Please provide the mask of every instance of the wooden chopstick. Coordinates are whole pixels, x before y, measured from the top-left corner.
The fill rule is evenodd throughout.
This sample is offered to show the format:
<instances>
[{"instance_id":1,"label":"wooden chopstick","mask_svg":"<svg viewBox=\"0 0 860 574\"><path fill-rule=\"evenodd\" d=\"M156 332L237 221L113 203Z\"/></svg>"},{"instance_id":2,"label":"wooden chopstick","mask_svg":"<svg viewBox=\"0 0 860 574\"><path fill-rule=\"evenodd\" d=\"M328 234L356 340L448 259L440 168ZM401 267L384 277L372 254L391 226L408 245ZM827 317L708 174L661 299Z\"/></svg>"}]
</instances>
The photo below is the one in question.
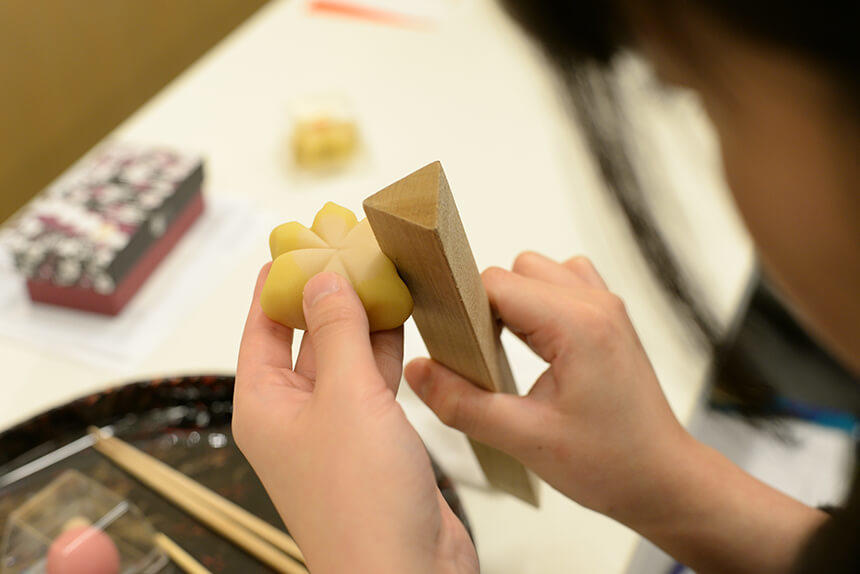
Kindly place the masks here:
<instances>
[{"instance_id":1,"label":"wooden chopstick","mask_svg":"<svg viewBox=\"0 0 860 574\"><path fill-rule=\"evenodd\" d=\"M96 449L149 487L223 536L227 538L279 572L290 574L306 574L307 570L300 564L250 531L234 522L226 515L202 502L194 494L177 483L165 479L166 475L151 467L150 463L138 453L130 456L128 452L118 448L117 444L101 437L94 445Z\"/></svg>"},{"instance_id":2,"label":"wooden chopstick","mask_svg":"<svg viewBox=\"0 0 860 574\"><path fill-rule=\"evenodd\" d=\"M201 564L185 550L163 533L157 532L153 538L155 545L167 554L167 556L185 572L188 574L211 574L211 572Z\"/></svg>"},{"instance_id":3,"label":"wooden chopstick","mask_svg":"<svg viewBox=\"0 0 860 574\"><path fill-rule=\"evenodd\" d=\"M286 533L270 524L164 463L116 437L108 437L101 433L95 433L97 441L109 443L126 452L131 456L146 460L145 464L154 471L163 474L166 480L175 482L205 503L215 508L236 522L259 536L284 552L300 561L305 560L296 542Z\"/></svg>"},{"instance_id":4,"label":"wooden chopstick","mask_svg":"<svg viewBox=\"0 0 860 574\"><path fill-rule=\"evenodd\" d=\"M206 488L186 477L196 488L189 488L187 481L177 481L174 475L164 471L164 464L116 438L104 436L98 429L89 429L99 439L93 444L94 448L149 487L223 536L229 539L262 561L280 572L291 574L307 574L307 568L264 540L257 534L244 526L238 524L232 515L223 513L219 508L227 508L224 498L216 506L201 498L200 489ZM212 496L221 497L210 490Z\"/></svg>"}]
</instances>

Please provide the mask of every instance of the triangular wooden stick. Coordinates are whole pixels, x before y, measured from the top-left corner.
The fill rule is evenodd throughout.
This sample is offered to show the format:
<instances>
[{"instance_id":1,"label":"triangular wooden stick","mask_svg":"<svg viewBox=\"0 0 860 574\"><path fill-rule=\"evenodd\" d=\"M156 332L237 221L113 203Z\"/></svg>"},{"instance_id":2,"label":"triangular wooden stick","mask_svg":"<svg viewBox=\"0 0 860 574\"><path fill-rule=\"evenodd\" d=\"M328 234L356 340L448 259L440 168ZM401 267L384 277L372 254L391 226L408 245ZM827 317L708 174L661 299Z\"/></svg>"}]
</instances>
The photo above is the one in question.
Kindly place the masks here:
<instances>
[{"instance_id":1,"label":"triangular wooden stick","mask_svg":"<svg viewBox=\"0 0 860 574\"><path fill-rule=\"evenodd\" d=\"M499 327L492 315L489 302L452 195L440 163L435 161L364 200L364 209L382 251L393 261L409 289L415 304L413 317L432 358L489 391L517 393L513 377L499 337ZM514 495L530 504L538 505L536 480L523 465L508 455L471 439L472 447L487 479L495 487Z\"/></svg>"}]
</instances>

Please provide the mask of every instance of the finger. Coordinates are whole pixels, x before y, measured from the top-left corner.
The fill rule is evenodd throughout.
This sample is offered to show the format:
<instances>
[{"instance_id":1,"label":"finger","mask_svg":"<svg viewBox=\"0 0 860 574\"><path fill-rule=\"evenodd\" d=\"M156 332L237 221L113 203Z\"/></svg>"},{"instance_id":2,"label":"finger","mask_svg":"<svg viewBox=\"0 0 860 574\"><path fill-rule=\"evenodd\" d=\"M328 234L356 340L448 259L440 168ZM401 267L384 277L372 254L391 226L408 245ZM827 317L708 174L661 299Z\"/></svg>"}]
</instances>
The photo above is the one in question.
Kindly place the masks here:
<instances>
[{"instance_id":1,"label":"finger","mask_svg":"<svg viewBox=\"0 0 860 574\"><path fill-rule=\"evenodd\" d=\"M268 274L271 263L267 263L259 273L251 305L246 322L240 346L237 375L260 366L268 366L278 368L292 368L292 350L293 330L273 321L265 316L260 305L260 293Z\"/></svg>"},{"instance_id":2,"label":"finger","mask_svg":"<svg viewBox=\"0 0 860 574\"><path fill-rule=\"evenodd\" d=\"M315 380L316 376L316 364L314 347L312 343L312 338L310 332L305 332L302 339L294 370L297 373L311 380Z\"/></svg>"},{"instance_id":3,"label":"finger","mask_svg":"<svg viewBox=\"0 0 860 574\"><path fill-rule=\"evenodd\" d=\"M388 387L396 394L401 380L403 355L403 327L393 330L376 332L370 335L371 346L377 366ZM310 380L316 380L316 364L314 348L311 334L306 332L302 339L294 370L297 373Z\"/></svg>"},{"instance_id":4,"label":"finger","mask_svg":"<svg viewBox=\"0 0 860 574\"><path fill-rule=\"evenodd\" d=\"M542 426L534 413L536 403L515 395L490 392L480 388L442 365L430 359L415 359L406 366L405 377L410 386L421 399L445 424L461 431L480 442L515 455L537 440L535 434Z\"/></svg>"},{"instance_id":5,"label":"finger","mask_svg":"<svg viewBox=\"0 0 860 574\"><path fill-rule=\"evenodd\" d=\"M590 260L584 256L576 256L564 262L563 266L575 274L593 288L598 289L608 289L607 285Z\"/></svg>"},{"instance_id":6,"label":"finger","mask_svg":"<svg viewBox=\"0 0 860 574\"><path fill-rule=\"evenodd\" d=\"M401 379L403 363L403 327L372 333L370 337L373 354L379 371L389 388L396 395Z\"/></svg>"},{"instance_id":7,"label":"finger","mask_svg":"<svg viewBox=\"0 0 860 574\"><path fill-rule=\"evenodd\" d=\"M565 322L568 293L560 287L498 268L493 267L486 270L482 275L483 283L492 306L502 321L508 328L522 339L545 361L552 362L566 346L570 328Z\"/></svg>"},{"instance_id":8,"label":"finger","mask_svg":"<svg viewBox=\"0 0 860 574\"><path fill-rule=\"evenodd\" d=\"M371 349L367 316L359 298L346 279L335 273L325 272L312 277L305 286L303 297L304 313L314 348L317 377L317 385L330 384L378 381L382 384ZM362 376L372 372L376 376Z\"/></svg>"},{"instance_id":9,"label":"finger","mask_svg":"<svg viewBox=\"0 0 860 574\"><path fill-rule=\"evenodd\" d=\"M536 252L524 252L517 256L512 267L512 271L517 274L546 282L563 287L576 288L585 288L593 286L572 269Z\"/></svg>"}]
</instances>

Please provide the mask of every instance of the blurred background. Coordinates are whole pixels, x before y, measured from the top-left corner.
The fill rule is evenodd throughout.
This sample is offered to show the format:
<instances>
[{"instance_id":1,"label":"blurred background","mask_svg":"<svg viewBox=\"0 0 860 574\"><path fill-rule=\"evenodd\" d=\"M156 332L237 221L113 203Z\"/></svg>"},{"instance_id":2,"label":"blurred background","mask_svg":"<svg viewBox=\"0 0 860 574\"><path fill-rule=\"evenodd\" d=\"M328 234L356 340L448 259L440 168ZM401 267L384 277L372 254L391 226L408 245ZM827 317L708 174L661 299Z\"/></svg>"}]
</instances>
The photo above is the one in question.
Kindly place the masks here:
<instances>
[{"instance_id":1,"label":"blurred background","mask_svg":"<svg viewBox=\"0 0 860 574\"><path fill-rule=\"evenodd\" d=\"M75 3L45 1L4 3L0 8L0 73L5 80L0 102L0 222L7 218L175 77L263 4L264 0L215 0L204 4L190 0L147 2L100 0L83 8Z\"/></svg>"},{"instance_id":2,"label":"blurred background","mask_svg":"<svg viewBox=\"0 0 860 574\"><path fill-rule=\"evenodd\" d=\"M648 66L631 54L622 57L586 91L574 91L492 0L154 0L92 0L85 3L33 0L0 4L0 279L0 476L80 437L87 424L122 426L130 440L277 523L264 497L241 492L241 484L257 484L229 438L229 400L239 338L257 270L268 259L267 236L273 226L292 219L308 224L324 202L335 201L361 214L362 199L432 161L441 159L479 266L509 266L519 251L536 250L559 260L585 253L624 299L677 417L700 437L764 480L812 504L836 503L846 490L855 420L838 404L802 393L811 380L851 385L851 379L793 321L758 269L755 253L726 189L714 134L695 95L659 86ZM575 505L545 486L539 510L488 489L463 436L442 426L405 387L398 397L444 473L439 481L458 493L486 572L682 572L673 561L623 527ZM686 299L679 301L653 266L595 147L608 132L591 115L606 102L599 94L610 94L641 193L631 199L677 265ZM63 467L86 470L96 455L72 454L0 489L0 529L16 505L49 483ZM96 475L137 502L158 526L180 537L189 518L119 480L116 469ZM544 367L515 337L503 336L520 390L525 392ZM206 563L215 571L267 571L229 548ZM427 352L412 322L406 329L406 359ZM181 542L204 549L221 540L199 528ZM754 373L754 385L734 385L741 373Z\"/></svg>"}]
</instances>

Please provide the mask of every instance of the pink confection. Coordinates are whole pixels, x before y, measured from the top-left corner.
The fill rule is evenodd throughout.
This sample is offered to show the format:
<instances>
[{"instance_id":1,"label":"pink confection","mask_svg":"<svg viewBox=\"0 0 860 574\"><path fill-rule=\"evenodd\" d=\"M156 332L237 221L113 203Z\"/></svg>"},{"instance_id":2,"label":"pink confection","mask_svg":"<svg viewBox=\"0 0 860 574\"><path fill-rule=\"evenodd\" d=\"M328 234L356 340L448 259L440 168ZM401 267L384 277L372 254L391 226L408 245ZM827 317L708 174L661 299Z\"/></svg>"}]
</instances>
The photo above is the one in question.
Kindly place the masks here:
<instances>
[{"instance_id":1,"label":"pink confection","mask_svg":"<svg viewBox=\"0 0 860 574\"><path fill-rule=\"evenodd\" d=\"M46 570L47 574L118 574L120 567L120 556L116 546L109 536L100 530L89 526L77 526L64 532L54 540L50 547L47 558Z\"/></svg>"}]
</instances>

